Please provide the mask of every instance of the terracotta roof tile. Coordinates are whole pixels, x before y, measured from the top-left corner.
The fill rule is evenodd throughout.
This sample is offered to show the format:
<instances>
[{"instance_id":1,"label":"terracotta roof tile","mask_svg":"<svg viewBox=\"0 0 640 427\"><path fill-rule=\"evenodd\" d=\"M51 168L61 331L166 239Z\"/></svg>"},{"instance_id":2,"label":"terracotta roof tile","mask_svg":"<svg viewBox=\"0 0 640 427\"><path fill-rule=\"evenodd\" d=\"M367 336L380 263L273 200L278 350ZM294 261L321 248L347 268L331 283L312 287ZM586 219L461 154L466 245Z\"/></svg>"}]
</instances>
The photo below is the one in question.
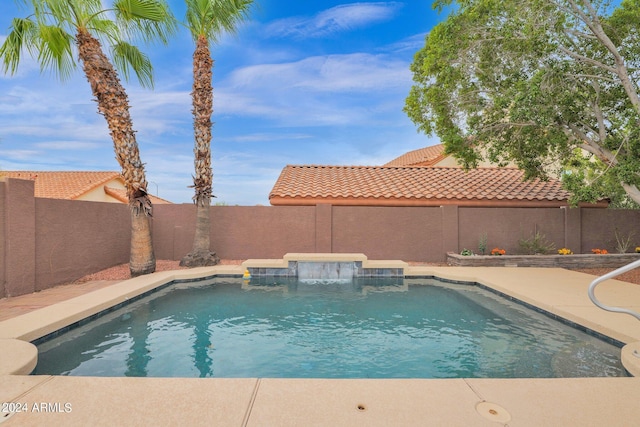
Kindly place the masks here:
<instances>
[{"instance_id":1,"label":"terracotta roof tile","mask_svg":"<svg viewBox=\"0 0 640 427\"><path fill-rule=\"evenodd\" d=\"M30 179L35 181L35 196L45 198L68 199L74 199L87 192L114 179L120 177L119 172L77 171L1 171L0 175L12 178Z\"/></svg>"},{"instance_id":2,"label":"terracotta roof tile","mask_svg":"<svg viewBox=\"0 0 640 427\"><path fill-rule=\"evenodd\" d=\"M539 180L523 181L523 172L515 168L481 168L465 171L459 168L432 167L328 166L285 166L273 188L269 197L272 204L312 204L324 202L367 205L376 204L401 205L411 204L416 205L464 204L495 206L501 202L522 205L540 204L565 205L570 195L557 180L543 181Z\"/></svg>"},{"instance_id":3,"label":"terracotta roof tile","mask_svg":"<svg viewBox=\"0 0 640 427\"><path fill-rule=\"evenodd\" d=\"M386 167L397 167L420 166L432 166L439 161L446 157L444 153L444 144L438 144L436 145L430 146L408 152L398 157L383 165Z\"/></svg>"},{"instance_id":4,"label":"terracotta roof tile","mask_svg":"<svg viewBox=\"0 0 640 427\"><path fill-rule=\"evenodd\" d=\"M98 171L0 171L0 176L5 176L11 178L35 180L34 192L36 197L60 199L75 199L98 187L103 186L106 193L119 200L124 203L128 203L124 190L111 187L104 185L115 179L121 179L121 175L119 172L109 171L104 172ZM172 203L151 195L152 199L152 203Z\"/></svg>"}]
</instances>

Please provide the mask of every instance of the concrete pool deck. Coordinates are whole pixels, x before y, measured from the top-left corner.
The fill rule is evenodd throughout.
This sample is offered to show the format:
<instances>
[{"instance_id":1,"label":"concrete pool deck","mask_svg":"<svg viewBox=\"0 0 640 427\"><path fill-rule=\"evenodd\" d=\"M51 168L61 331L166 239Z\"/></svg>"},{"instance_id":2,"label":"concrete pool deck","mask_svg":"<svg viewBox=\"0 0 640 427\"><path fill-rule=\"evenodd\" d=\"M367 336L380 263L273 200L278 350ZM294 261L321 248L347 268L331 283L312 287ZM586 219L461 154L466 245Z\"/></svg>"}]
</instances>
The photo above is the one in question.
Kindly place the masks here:
<instances>
[{"instance_id":1,"label":"concrete pool deck","mask_svg":"<svg viewBox=\"0 0 640 427\"><path fill-rule=\"evenodd\" d=\"M143 378L115 378L7 375L17 365L29 368L29 361L19 362L20 350L9 350L16 341L30 341L113 305L172 280L214 275L243 275L243 266L217 266L212 267L156 273L121 282L86 285L90 292L70 298L57 294L59 302L43 307L47 291L0 301L0 349L0 387L0 422L1 426L60 425L109 425L334 426L416 426L435 425L460 426L507 425L511 426L572 425L580 426L635 425L640 419L640 378L510 379L466 379L354 380L245 378L233 379ZM433 276L450 280L475 282L630 345L625 357L635 363L640 359L631 353L640 341L640 322L629 315L605 312L592 304L587 295L587 289L594 276L562 269L491 267L486 268L414 266L405 268L405 276ZM640 286L613 280L601 284L595 293L603 302L640 311ZM10 405L24 410L11 415L1 412ZM10 308L16 316L6 318L2 315ZM74 295L78 288L69 291L68 296Z\"/></svg>"}]
</instances>

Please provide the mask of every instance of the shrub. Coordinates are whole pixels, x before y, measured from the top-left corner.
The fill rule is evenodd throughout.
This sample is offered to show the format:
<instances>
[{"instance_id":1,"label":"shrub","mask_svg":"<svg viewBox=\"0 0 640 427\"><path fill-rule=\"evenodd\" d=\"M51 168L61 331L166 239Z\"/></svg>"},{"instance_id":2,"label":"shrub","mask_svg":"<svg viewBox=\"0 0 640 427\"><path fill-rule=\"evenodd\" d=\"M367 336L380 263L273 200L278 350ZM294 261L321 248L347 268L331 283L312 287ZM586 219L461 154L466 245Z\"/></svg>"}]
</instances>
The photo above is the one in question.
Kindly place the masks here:
<instances>
[{"instance_id":1,"label":"shrub","mask_svg":"<svg viewBox=\"0 0 640 427\"><path fill-rule=\"evenodd\" d=\"M633 233L629 233L628 235L624 236L619 232L616 227L615 233L616 247L616 251L619 253L626 253L631 245L631 242L633 238Z\"/></svg>"},{"instance_id":2,"label":"shrub","mask_svg":"<svg viewBox=\"0 0 640 427\"><path fill-rule=\"evenodd\" d=\"M527 254L533 255L542 254L547 254L555 249L555 244L550 243L546 240L546 236L537 231L528 239L520 239L519 244L522 250Z\"/></svg>"},{"instance_id":3,"label":"shrub","mask_svg":"<svg viewBox=\"0 0 640 427\"><path fill-rule=\"evenodd\" d=\"M558 254L563 255L569 255L574 253L570 250L571 249L566 248L562 248L558 250Z\"/></svg>"},{"instance_id":4,"label":"shrub","mask_svg":"<svg viewBox=\"0 0 640 427\"><path fill-rule=\"evenodd\" d=\"M487 234L485 233L479 237L478 249L481 254L484 255L486 251L487 247Z\"/></svg>"},{"instance_id":5,"label":"shrub","mask_svg":"<svg viewBox=\"0 0 640 427\"><path fill-rule=\"evenodd\" d=\"M492 255L496 256L505 255L506 253L507 252L503 249L499 248L495 247L497 248L492 249L490 253Z\"/></svg>"}]
</instances>

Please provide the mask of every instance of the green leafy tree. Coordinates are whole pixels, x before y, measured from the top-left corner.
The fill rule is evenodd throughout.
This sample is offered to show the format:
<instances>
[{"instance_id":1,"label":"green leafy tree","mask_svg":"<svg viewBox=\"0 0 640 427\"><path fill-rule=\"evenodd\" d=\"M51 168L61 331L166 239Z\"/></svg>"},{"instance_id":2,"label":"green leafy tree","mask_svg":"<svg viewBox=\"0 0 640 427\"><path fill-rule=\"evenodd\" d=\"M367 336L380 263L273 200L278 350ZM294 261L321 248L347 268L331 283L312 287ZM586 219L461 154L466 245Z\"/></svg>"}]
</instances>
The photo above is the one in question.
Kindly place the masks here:
<instances>
[{"instance_id":1,"label":"green leafy tree","mask_svg":"<svg viewBox=\"0 0 640 427\"><path fill-rule=\"evenodd\" d=\"M428 34L424 48L416 54L411 67L415 82L406 101L405 111L422 132L439 136L444 143L446 152L455 155L464 167L475 167L482 158L502 165L512 162L525 171L525 178L565 175L564 183L574 194L573 202L625 197L640 203L640 101L637 82L640 70L640 0L624 0L615 6L610 1L590 0L459 0L439 0L433 6L442 9L451 5L454 11Z\"/></svg>"},{"instance_id":2,"label":"green leafy tree","mask_svg":"<svg viewBox=\"0 0 640 427\"><path fill-rule=\"evenodd\" d=\"M199 266L214 265L219 262L219 257L210 248L210 210L212 194L213 173L211 166L211 152L213 101L213 92L212 79L213 61L210 50L210 43L216 42L221 34L234 32L238 24L246 17L253 0L185 0L187 5L186 22L195 43L195 50L193 56L193 73L192 108L194 120L194 161L195 171L193 188L196 190L193 199L196 206L196 226L193 250L182 259L180 264L184 266Z\"/></svg>"},{"instance_id":3,"label":"green leafy tree","mask_svg":"<svg viewBox=\"0 0 640 427\"><path fill-rule=\"evenodd\" d=\"M147 194L147 183L129 111L129 100L114 65L127 77L132 69L143 86L152 87L152 66L147 57L128 40L137 39L144 41L158 40L165 42L175 28L175 22L165 2L161 0L113 0L110 8L105 8L102 0L21 0L33 13L26 18L13 18L10 34L0 48L0 56L5 72L16 73L22 55L26 52L36 57L43 69L51 69L63 80L68 78L77 65L74 56L74 46L98 106L98 112L105 117L113 142L117 160L121 167L131 211L131 240L130 269L132 276L154 272L156 263L152 245L150 223L152 205ZM110 47L112 62L103 51L102 42Z\"/></svg>"}]
</instances>

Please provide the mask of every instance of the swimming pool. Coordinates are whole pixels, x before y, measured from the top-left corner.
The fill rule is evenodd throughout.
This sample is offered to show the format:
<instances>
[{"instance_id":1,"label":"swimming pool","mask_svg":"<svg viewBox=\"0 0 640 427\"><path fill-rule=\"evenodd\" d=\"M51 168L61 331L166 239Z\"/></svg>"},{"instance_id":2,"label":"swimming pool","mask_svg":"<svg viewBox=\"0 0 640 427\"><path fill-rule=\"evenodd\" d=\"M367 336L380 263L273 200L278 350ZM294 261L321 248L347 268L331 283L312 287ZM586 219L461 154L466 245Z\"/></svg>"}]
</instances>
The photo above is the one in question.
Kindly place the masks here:
<instances>
[{"instance_id":1,"label":"swimming pool","mask_svg":"<svg viewBox=\"0 0 640 427\"><path fill-rule=\"evenodd\" d=\"M350 283L248 282L228 278L172 285L147 297L39 345L39 361L34 374L84 375L91 376L365 378L424 378L625 376L619 360L619 348L500 297L476 286L446 283L431 279L409 280L356 280Z\"/></svg>"}]
</instances>

